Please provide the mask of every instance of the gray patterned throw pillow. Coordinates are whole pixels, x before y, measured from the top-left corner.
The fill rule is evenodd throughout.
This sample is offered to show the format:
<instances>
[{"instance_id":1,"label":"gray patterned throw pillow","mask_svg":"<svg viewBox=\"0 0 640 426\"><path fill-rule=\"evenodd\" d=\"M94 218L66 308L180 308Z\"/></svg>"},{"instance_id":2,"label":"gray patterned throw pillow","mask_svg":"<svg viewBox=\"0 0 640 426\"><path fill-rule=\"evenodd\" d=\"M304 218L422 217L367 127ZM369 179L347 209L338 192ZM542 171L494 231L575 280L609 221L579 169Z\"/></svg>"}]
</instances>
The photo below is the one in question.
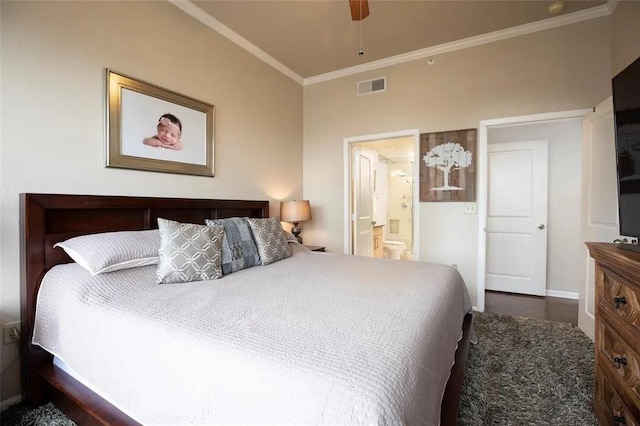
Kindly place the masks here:
<instances>
[{"instance_id":1,"label":"gray patterned throw pillow","mask_svg":"<svg viewBox=\"0 0 640 426\"><path fill-rule=\"evenodd\" d=\"M221 249L223 234L223 226L208 226L184 223L159 218L158 223L161 239L159 254L157 274L157 283L175 283L216 279L222 277L221 257Z\"/></svg>"},{"instance_id":2,"label":"gray patterned throw pillow","mask_svg":"<svg viewBox=\"0 0 640 426\"><path fill-rule=\"evenodd\" d=\"M287 242L279 219L274 217L267 219L254 219L248 218L246 219L250 226L254 236L259 253L262 265L267 265L289 257L293 254Z\"/></svg>"},{"instance_id":3,"label":"gray patterned throw pillow","mask_svg":"<svg viewBox=\"0 0 640 426\"><path fill-rule=\"evenodd\" d=\"M254 241L251 229L248 223L243 218L237 217L232 218L220 219L213 220L206 219L205 223L210 226L224 226L224 235L222 245L222 268L223 274L229 274L233 272L260 264L260 259L257 247Z\"/></svg>"}]
</instances>

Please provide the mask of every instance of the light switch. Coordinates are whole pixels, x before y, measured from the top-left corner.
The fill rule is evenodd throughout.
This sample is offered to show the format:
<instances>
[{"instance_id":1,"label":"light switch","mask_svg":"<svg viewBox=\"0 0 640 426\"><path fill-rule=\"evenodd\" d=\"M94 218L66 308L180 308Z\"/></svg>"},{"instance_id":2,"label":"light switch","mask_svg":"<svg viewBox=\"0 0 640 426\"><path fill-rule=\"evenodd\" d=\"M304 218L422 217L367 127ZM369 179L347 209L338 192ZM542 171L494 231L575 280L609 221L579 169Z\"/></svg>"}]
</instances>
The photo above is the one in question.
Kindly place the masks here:
<instances>
[{"instance_id":1,"label":"light switch","mask_svg":"<svg viewBox=\"0 0 640 426\"><path fill-rule=\"evenodd\" d=\"M476 204L475 202L473 203L465 203L464 206L464 213L467 214L476 214Z\"/></svg>"}]
</instances>

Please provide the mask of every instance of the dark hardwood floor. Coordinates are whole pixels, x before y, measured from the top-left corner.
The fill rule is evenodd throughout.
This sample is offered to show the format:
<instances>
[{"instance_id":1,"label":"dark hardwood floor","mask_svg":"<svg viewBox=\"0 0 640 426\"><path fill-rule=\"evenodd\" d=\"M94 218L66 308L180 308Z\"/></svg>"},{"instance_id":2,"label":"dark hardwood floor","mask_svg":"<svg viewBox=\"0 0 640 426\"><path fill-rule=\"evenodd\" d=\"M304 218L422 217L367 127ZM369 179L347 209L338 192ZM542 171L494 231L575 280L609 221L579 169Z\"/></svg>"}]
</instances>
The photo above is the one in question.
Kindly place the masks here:
<instances>
[{"instance_id":1,"label":"dark hardwood floor","mask_svg":"<svg viewBox=\"0 0 640 426\"><path fill-rule=\"evenodd\" d=\"M577 325L578 317L578 301L576 300L552 297L542 297L491 291L485 291L485 312L498 313L502 314L569 323Z\"/></svg>"}]
</instances>

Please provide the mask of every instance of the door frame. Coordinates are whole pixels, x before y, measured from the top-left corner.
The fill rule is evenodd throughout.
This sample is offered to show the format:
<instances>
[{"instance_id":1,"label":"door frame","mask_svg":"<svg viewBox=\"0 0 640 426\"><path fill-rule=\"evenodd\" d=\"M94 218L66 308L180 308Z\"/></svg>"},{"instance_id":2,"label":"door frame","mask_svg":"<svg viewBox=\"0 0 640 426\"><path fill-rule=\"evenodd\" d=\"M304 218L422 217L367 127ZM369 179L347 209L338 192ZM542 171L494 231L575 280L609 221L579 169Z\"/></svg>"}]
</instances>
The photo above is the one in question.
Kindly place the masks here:
<instances>
[{"instance_id":1,"label":"door frame","mask_svg":"<svg viewBox=\"0 0 640 426\"><path fill-rule=\"evenodd\" d=\"M478 135L478 174L477 178L478 186L478 192L477 196L478 204L478 210L477 283L476 287L477 297L476 304L474 308L481 312L484 312L485 306L485 285L486 263L486 235L485 230L487 215L488 191L488 154L487 150L488 140L488 129L492 127L509 126L523 124L542 123L546 121L553 121L565 119L584 118L592 109L581 109L574 110L492 119L480 121Z\"/></svg>"},{"instance_id":2,"label":"door frame","mask_svg":"<svg viewBox=\"0 0 640 426\"><path fill-rule=\"evenodd\" d=\"M352 201L350 196L352 176L351 175L351 144L373 141L383 139L388 139L402 137L414 137L414 169L413 174L414 184L412 201L413 205L413 255L415 260L419 260L419 184L419 173L420 137L419 129L405 130L343 138L343 171L344 181L343 185L344 195L344 254L351 254L352 250L351 236L352 232L352 219L351 215L352 207Z\"/></svg>"}]
</instances>

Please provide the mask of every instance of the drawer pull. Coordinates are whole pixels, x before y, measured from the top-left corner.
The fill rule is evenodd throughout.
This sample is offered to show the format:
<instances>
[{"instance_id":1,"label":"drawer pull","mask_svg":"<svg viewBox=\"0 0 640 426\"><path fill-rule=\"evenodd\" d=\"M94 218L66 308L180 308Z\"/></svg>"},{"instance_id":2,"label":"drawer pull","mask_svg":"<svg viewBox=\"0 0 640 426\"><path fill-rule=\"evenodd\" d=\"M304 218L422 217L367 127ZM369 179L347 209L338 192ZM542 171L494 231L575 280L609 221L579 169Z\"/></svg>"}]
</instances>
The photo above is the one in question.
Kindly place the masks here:
<instances>
[{"instance_id":1,"label":"drawer pull","mask_svg":"<svg viewBox=\"0 0 640 426\"><path fill-rule=\"evenodd\" d=\"M620 369L621 365L627 365L627 359L624 357L615 357L614 360L615 365L616 363L616 368Z\"/></svg>"},{"instance_id":2,"label":"drawer pull","mask_svg":"<svg viewBox=\"0 0 640 426\"><path fill-rule=\"evenodd\" d=\"M624 416L613 416L613 421L617 423L626 425L626 420Z\"/></svg>"},{"instance_id":3,"label":"drawer pull","mask_svg":"<svg viewBox=\"0 0 640 426\"><path fill-rule=\"evenodd\" d=\"M622 304L626 304L626 298L623 296L615 296L613 300L615 305L615 308L618 309L621 303Z\"/></svg>"}]
</instances>

